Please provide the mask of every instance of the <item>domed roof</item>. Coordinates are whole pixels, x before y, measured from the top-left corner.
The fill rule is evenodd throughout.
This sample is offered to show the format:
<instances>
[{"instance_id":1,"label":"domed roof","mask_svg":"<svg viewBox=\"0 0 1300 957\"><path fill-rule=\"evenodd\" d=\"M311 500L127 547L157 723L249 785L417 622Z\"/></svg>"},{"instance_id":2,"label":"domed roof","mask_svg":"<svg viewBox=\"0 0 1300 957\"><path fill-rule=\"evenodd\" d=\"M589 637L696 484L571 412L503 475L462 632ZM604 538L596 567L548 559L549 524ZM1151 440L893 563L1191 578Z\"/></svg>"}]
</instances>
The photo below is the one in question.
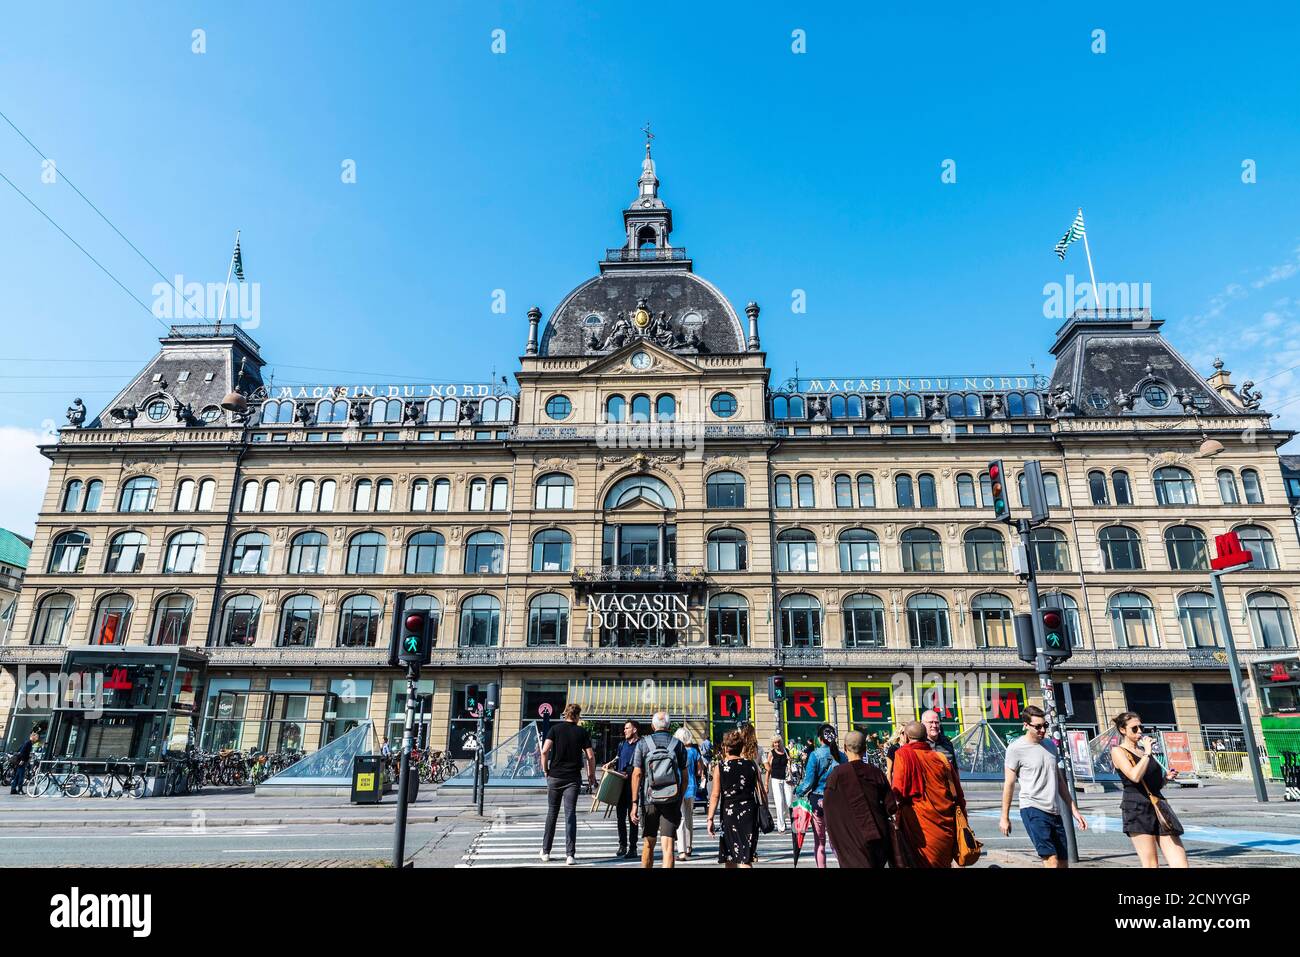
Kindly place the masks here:
<instances>
[{"instance_id":1,"label":"domed roof","mask_svg":"<svg viewBox=\"0 0 1300 957\"><path fill-rule=\"evenodd\" d=\"M742 325L733 307L716 287L688 270L609 271L591 279L570 292L552 314L546 326L540 346L541 356L557 356L598 354L617 347L610 341L622 316L625 324L631 324L639 306L651 313L656 339L669 348L718 354L745 353L746 343Z\"/></svg>"}]
</instances>

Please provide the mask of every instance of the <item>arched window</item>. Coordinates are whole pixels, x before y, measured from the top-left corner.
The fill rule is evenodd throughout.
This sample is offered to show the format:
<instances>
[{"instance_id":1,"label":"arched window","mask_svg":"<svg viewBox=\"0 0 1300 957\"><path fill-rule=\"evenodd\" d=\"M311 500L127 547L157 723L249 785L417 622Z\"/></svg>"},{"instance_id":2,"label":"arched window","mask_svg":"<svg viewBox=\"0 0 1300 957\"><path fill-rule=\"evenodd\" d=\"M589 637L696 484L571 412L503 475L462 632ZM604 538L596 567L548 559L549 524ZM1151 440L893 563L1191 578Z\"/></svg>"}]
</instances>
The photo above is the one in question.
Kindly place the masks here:
<instances>
[{"instance_id":1,"label":"arched window","mask_svg":"<svg viewBox=\"0 0 1300 957\"><path fill-rule=\"evenodd\" d=\"M723 593L712 596L709 601L708 610L709 643L713 646L729 647L734 646L747 646L749 637L748 620L748 603L742 595L728 593Z\"/></svg>"},{"instance_id":2,"label":"arched window","mask_svg":"<svg viewBox=\"0 0 1300 957\"><path fill-rule=\"evenodd\" d=\"M983 415L982 404L980 396L976 394L969 394L965 396L965 413L967 417L979 417Z\"/></svg>"},{"instance_id":3,"label":"arched window","mask_svg":"<svg viewBox=\"0 0 1300 957\"><path fill-rule=\"evenodd\" d=\"M815 499L814 482L812 476L807 474L802 474L797 477L796 482L798 505L799 508L815 508Z\"/></svg>"},{"instance_id":4,"label":"arched window","mask_svg":"<svg viewBox=\"0 0 1300 957\"><path fill-rule=\"evenodd\" d=\"M356 482L354 489L353 512L370 512L373 493L373 483L367 479L361 479Z\"/></svg>"},{"instance_id":5,"label":"arched window","mask_svg":"<svg viewBox=\"0 0 1300 957\"><path fill-rule=\"evenodd\" d=\"M948 418L960 418L965 417L965 406L964 395L954 393L948 395L946 400Z\"/></svg>"},{"instance_id":6,"label":"arched window","mask_svg":"<svg viewBox=\"0 0 1300 957\"><path fill-rule=\"evenodd\" d=\"M915 394L910 394L906 396L905 404L906 406L906 416L910 418L919 418L923 417L923 407L921 397Z\"/></svg>"},{"instance_id":7,"label":"arched window","mask_svg":"<svg viewBox=\"0 0 1300 957\"><path fill-rule=\"evenodd\" d=\"M1009 416L1022 417L1026 415L1026 410L1024 398L1020 393L1011 392L1006 397L1007 413Z\"/></svg>"},{"instance_id":8,"label":"arched window","mask_svg":"<svg viewBox=\"0 0 1300 957\"><path fill-rule=\"evenodd\" d=\"M331 479L327 479L320 482L320 490L319 501L317 509L318 512L332 512L335 507L335 498L337 485L335 481Z\"/></svg>"},{"instance_id":9,"label":"arched window","mask_svg":"<svg viewBox=\"0 0 1300 957\"><path fill-rule=\"evenodd\" d=\"M1218 632L1217 613L1212 595L1201 592L1191 592L1178 597L1179 621L1185 643L1188 648L1221 647L1221 641Z\"/></svg>"},{"instance_id":10,"label":"arched window","mask_svg":"<svg viewBox=\"0 0 1300 957\"><path fill-rule=\"evenodd\" d=\"M1262 526L1246 525L1235 529L1243 547L1252 552L1254 559L1253 567L1257 569L1276 570L1280 568L1274 540L1270 532Z\"/></svg>"},{"instance_id":11,"label":"arched window","mask_svg":"<svg viewBox=\"0 0 1300 957\"><path fill-rule=\"evenodd\" d=\"M172 574L190 574L202 572L204 563L205 537L197 531L185 531L173 535L168 541L164 558L163 573Z\"/></svg>"},{"instance_id":12,"label":"arched window","mask_svg":"<svg viewBox=\"0 0 1300 957\"><path fill-rule=\"evenodd\" d=\"M93 512L98 511L102 497L103 485L102 481L98 480L91 480L86 487L86 492L82 508L82 512Z\"/></svg>"},{"instance_id":13,"label":"arched window","mask_svg":"<svg viewBox=\"0 0 1300 957\"><path fill-rule=\"evenodd\" d=\"M722 572L747 571L747 544L745 535L742 531L730 528L712 530L707 536L707 567L709 571Z\"/></svg>"},{"instance_id":14,"label":"arched window","mask_svg":"<svg viewBox=\"0 0 1300 957\"><path fill-rule=\"evenodd\" d=\"M906 414L905 404L903 396L895 394L890 396L888 401L889 413L889 418L904 418Z\"/></svg>"},{"instance_id":15,"label":"arched window","mask_svg":"<svg viewBox=\"0 0 1300 957\"><path fill-rule=\"evenodd\" d=\"M1176 467L1165 467L1155 470L1153 478L1158 505L1173 505L1196 504L1196 497L1193 477L1188 470Z\"/></svg>"},{"instance_id":16,"label":"arched window","mask_svg":"<svg viewBox=\"0 0 1300 957\"><path fill-rule=\"evenodd\" d=\"M227 600L224 607L220 637L220 644L224 646L247 646L255 643L260 614L261 601L252 595L236 595Z\"/></svg>"},{"instance_id":17,"label":"arched window","mask_svg":"<svg viewBox=\"0 0 1300 957\"><path fill-rule=\"evenodd\" d=\"M974 508L978 507L976 496L974 478L969 473L961 473L956 478L956 486L958 505L962 508Z\"/></svg>"},{"instance_id":18,"label":"arched window","mask_svg":"<svg viewBox=\"0 0 1300 957\"><path fill-rule=\"evenodd\" d=\"M62 533L55 537L51 545L49 559L47 565L47 573L73 574L83 572L90 543L89 536L84 532L75 530Z\"/></svg>"},{"instance_id":19,"label":"arched window","mask_svg":"<svg viewBox=\"0 0 1300 957\"><path fill-rule=\"evenodd\" d=\"M895 477L895 489L896 507L901 508L915 508L915 502L912 479L910 475L898 473Z\"/></svg>"},{"instance_id":20,"label":"arched window","mask_svg":"<svg viewBox=\"0 0 1300 957\"><path fill-rule=\"evenodd\" d=\"M405 575L424 574L439 574L443 572L445 555L445 538L437 531L423 531L410 536L406 544Z\"/></svg>"},{"instance_id":21,"label":"arched window","mask_svg":"<svg viewBox=\"0 0 1300 957\"><path fill-rule=\"evenodd\" d=\"M1030 540L1036 569L1040 572L1066 572L1070 570L1069 552L1066 536L1059 530L1047 527L1039 527L1030 532Z\"/></svg>"},{"instance_id":22,"label":"arched window","mask_svg":"<svg viewBox=\"0 0 1300 957\"><path fill-rule=\"evenodd\" d=\"M502 570L504 547L502 535L492 531L482 531L472 534L467 540L465 554L465 574L501 574Z\"/></svg>"},{"instance_id":23,"label":"arched window","mask_svg":"<svg viewBox=\"0 0 1300 957\"><path fill-rule=\"evenodd\" d=\"M1258 473L1253 469L1243 469L1241 475L1245 504L1263 504L1262 490Z\"/></svg>"},{"instance_id":24,"label":"arched window","mask_svg":"<svg viewBox=\"0 0 1300 957\"><path fill-rule=\"evenodd\" d=\"M920 593L909 598L906 605L910 645L914 648L946 648L951 647L948 607L945 600L939 596Z\"/></svg>"},{"instance_id":25,"label":"arched window","mask_svg":"<svg viewBox=\"0 0 1300 957\"><path fill-rule=\"evenodd\" d=\"M789 529L778 534L778 570L782 572L814 572L818 571L817 549L815 537L812 532L801 529Z\"/></svg>"},{"instance_id":26,"label":"arched window","mask_svg":"<svg viewBox=\"0 0 1300 957\"><path fill-rule=\"evenodd\" d=\"M498 600L494 596L479 594L466 599L462 604L460 623L460 633L459 644L463 647L482 646L496 646L498 642L500 607Z\"/></svg>"},{"instance_id":27,"label":"arched window","mask_svg":"<svg viewBox=\"0 0 1300 957\"><path fill-rule=\"evenodd\" d=\"M285 424L291 424L294 420L295 406L292 400L277 401L273 400L264 403L260 421L262 425Z\"/></svg>"},{"instance_id":28,"label":"arched window","mask_svg":"<svg viewBox=\"0 0 1300 957\"><path fill-rule=\"evenodd\" d=\"M732 471L721 471L710 474L706 481L706 503L708 508L743 508L745 504L745 480L739 473Z\"/></svg>"},{"instance_id":29,"label":"arched window","mask_svg":"<svg viewBox=\"0 0 1300 957\"><path fill-rule=\"evenodd\" d=\"M1164 533L1166 551L1170 569L1178 571L1209 571L1206 535L1194 526L1179 525L1168 528Z\"/></svg>"},{"instance_id":30,"label":"arched window","mask_svg":"<svg viewBox=\"0 0 1300 957\"><path fill-rule=\"evenodd\" d=\"M994 497L992 487L992 480L989 472L983 472L979 478L981 507L988 508L994 508Z\"/></svg>"},{"instance_id":31,"label":"arched window","mask_svg":"<svg viewBox=\"0 0 1300 957\"><path fill-rule=\"evenodd\" d=\"M651 411L651 401L649 395L640 394L633 396L631 406L631 423L645 423L650 421Z\"/></svg>"},{"instance_id":32,"label":"arched window","mask_svg":"<svg viewBox=\"0 0 1300 957\"><path fill-rule=\"evenodd\" d=\"M1159 647L1159 639L1152 602L1144 595L1134 592L1121 592L1112 596L1107 604L1117 648Z\"/></svg>"},{"instance_id":33,"label":"arched window","mask_svg":"<svg viewBox=\"0 0 1300 957\"><path fill-rule=\"evenodd\" d=\"M963 537L966 564L968 572L975 574L986 574L1006 572L1005 548L1003 536L992 528L975 528L967 531Z\"/></svg>"},{"instance_id":34,"label":"arched window","mask_svg":"<svg viewBox=\"0 0 1300 957\"><path fill-rule=\"evenodd\" d=\"M537 572L566 572L570 571L572 546L570 534L560 529L547 529L537 533L533 538L532 547L532 571Z\"/></svg>"},{"instance_id":35,"label":"arched window","mask_svg":"<svg viewBox=\"0 0 1300 957\"><path fill-rule=\"evenodd\" d=\"M315 500L316 484L314 480L308 479L300 483L295 503L295 510L298 512L312 512Z\"/></svg>"},{"instance_id":36,"label":"arched window","mask_svg":"<svg viewBox=\"0 0 1300 957\"><path fill-rule=\"evenodd\" d=\"M37 608L31 642L34 645L62 645L67 636L75 606L74 601L70 595L62 594L47 595L40 601Z\"/></svg>"},{"instance_id":37,"label":"arched window","mask_svg":"<svg viewBox=\"0 0 1300 957\"><path fill-rule=\"evenodd\" d=\"M391 511L394 484L390 479L382 479L376 484L375 491L375 511L380 512L386 512Z\"/></svg>"},{"instance_id":38,"label":"arched window","mask_svg":"<svg viewBox=\"0 0 1300 957\"><path fill-rule=\"evenodd\" d=\"M338 638L338 647L374 647L377 640L381 616L380 602L372 596L360 594L349 597L344 601L341 608Z\"/></svg>"},{"instance_id":39,"label":"arched window","mask_svg":"<svg viewBox=\"0 0 1300 957\"><path fill-rule=\"evenodd\" d=\"M659 396L656 400L655 409L655 416L657 421L666 423L674 421L676 417L676 402L674 396L667 394Z\"/></svg>"},{"instance_id":40,"label":"arched window","mask_svg":"<svg viewBox=\"0 0 1300 957\"><path fill-rule=\"evenodd\" d=\"M153 510L155 503L158 486L157 480L148 476L138 476L128 480L123 486L120 497L118 512L148 512Z\"/></svg>"},{"instance_id":41,"label":"arched window","mask_svg":"<svg viewBox=\"0 0 1300 957\"><path fill-rule=\"evenodd\" d=\"M1099 533L1099 542L1102 552L1104 569L1109 570L1139 570L1143 568L1140 540L1137 531L1121 524L1102 528Z\"/></svg>"},{"instance_id":42,"label":"arched window","mask_svg":"<svg viewBox=\"0 0 1300 957\"><path fill-rule=\"evenodd\" d=\"M1269 592L1259 592L1249 596L1247 602L1256 646L1263 648L1294 648L1296 644L1294 628L1288 604L1282 596Z\"/></svg>"},{"instance_id":43,"label":"arched window","mask_svg":"<svg viewBox=\"0 0 1300 957\"><path fill-rule=\"evenodd\" d=\"M486 479L480 478L476 478L470 481L469 492L469 510L474 511L481 511L486 510L487 500L487 484Z\"/></svg>"},{"instance_id":44,"label":"arched window","mask_svg":"<svg viewBox=\"0 0 1300 957\"><path fill-rule=\"evenodd\" d=\"M542 476L537 480L535 492L535 508L543 510L572 509L574 505L574 482L570 476L560 473L550 473Z\"/></svg>"},{"instance_id":45,"label":"arched window","mask_svg":"<svg viewBox=\"0 0 1300 957\"><path fill-rule=\"evenodd\" d=\"M1109 504L1108 486L1105 473L1099 470L1094 470L1087 473L1091 503L1095 506L1104 506Z\"/></svg>"},{"instance_id":46,"label":"arched window","mask_svg":"<svg viewBox=\"0 0 1300 957\"><path fill-rule=\"evenodd\" d=\"M900 537L903 569L906 572L942 572L944 568L941 540L939 534L931 529L921 528L914 528L904 531Z\"/></svg>"},{"instance_id":47,"label":"arched window","mask_svg":"<svg viewBox=\"0 0 1300 957\"><path fill-rule=\"evenodd\" d=\"M90 643L102 645L120 645L126 643L133 607L133 601L129 596L122 594L111 594L101 599L97 607L95 619L92 629Z\"/></svg>"},{"instance_id":48,"label":"arched window","mask_svg":"<svg viewBox=\"0 0 1300 957\"><path fill-rule=\"evenodd\" d=\"M305 574L323 574L326 570L328 539L324 534L316 531L307 531L297 535L292 539L287 572L292 575Z\"/></svg>"},{"instance_id":49,"label":"arched window","mask_svg":"<svg viewBox=\"0 0 1300 957\"><path fill-rule=\"evenodd\" d=\"M846 474L838 474L834 479L835 508L854 508L852 479Z\"/></svg>"},{"instance_id":50,"label":"arched window","mask_svg":"<svg viewBox=\"0 0 1300 957\"><path fill-rule=\"evenodd\" d=\"M1062 507L1062 501L1058 476L1054 473L1050 472L1043 472L1043 479L1046 499L1049 507Z\"/></svg>"},{"instance_id":51,"label":"arched window","mask_svg":"<svg viewBox=\"0 0 1300 957\"><path fill-rule=\"evenodd\" d=\"M435 480L433 484L432 511L439 512L444 512L449 510L450 504L450 495L451 485L449 480L440 478Z\"/></svg>"},{"instance_id":52,"label":"arched window","mask_svg":"<svg viewBox=\"0 0 1300 957\"><path fill-rule=\"evenodd\" d=\"M260 489L260 482L255 480L251 480L244 483L240 499L239 510L245 512L257 512Z\"/></svg>"},{"instance_id":53,"label":"arched window","mask_svg":"<svg viewBox=\"0 0 1300 957\"><path fill-rule=\"evenodd\" d=\"M229 570L230 574L266 574L269 570L271 543L270 535L260 532L248 532L237 537L233 543Z\"/></svg>"},{"instance_id":54,"label":"arched window","mask_svg":"<svg viewBox=\"0 0 1300 957\"><path fill-rule=\"evenodd\" d=\"M546 593L533 598L529 606L528 645L533 646L562 646L567 644L569 617L569 601L559 594Z\"/></svg>"},{"instance_id":55,"label":"arched window","mask_svg":"<svg viewBox=\"0 0 1300 957\"><path fill-rule=\"evenodd\" d=\"M1238 494L1235 476L1231 469L1224 468L1217 471L1216 475L1219 492L1222 504L1227 505L1237 505L1240 500Z\"/></svg>"},{"instance_id":56,"label":"arched window","mask_svg":"<svg viewBox=\"0 0 1300 957\"><path fill-rule=\"evenodd\" d=\"M397 398L389 400L385 399L377 399L371 404L370 419L372 424L393 423L400 423L402 419L403 402Z\"/></svg>"},{"instance_id":57,"label":"arched window","mask_svg":"<svg viewBox=\"0 0 1300 957\"><path fill-rule=\"evenodd\" d=\"M501 397L494 399L488 399L483 402L481 417L483 422L504 423L512 422L514 415L514 399L507 397Z\"/></svg>"},{"instance_id":58,"label":"arched window","mask_svg":"<svg viewBox=\"0 0 1300 957\"><path fill-rule=\"evenodd\" d=\"M428 510L429 500L429 483L427 479L417 479L412 482L411 495L410 511L415 512L422 512Z\"/></svg>"},{"instance_id":59,"label":"arched window","mask_svg":"<svg viewBox=\"0 0 1300 957\"><path fill-rule=\"evenodd\" d=\"M795 419L801 419L804 415L802 398L796 396L790 397L778 395L772 399L773 418L778 420Z\"/></svg>"},{"instance_id":60,"label":"arched window","mask_svg":"<svg viewBox=\"0 0 1300 957\"><path fill-rule=\"evenodd\" d=\"M652 476L629 476L620 480L613 485L605 497L604 509L611 509L630 504L639 499L661 508L673 509L677 507L674 495L665 482Z\"/></svg>"},{"instance_id":61,"label":"arched window","mask_svg":"<svg viewBox=\"0 0 1300 957\"><path fill-rule=\"evenodd\" d=\"M876 502L874 480L872 476L864 473L857 476L858 503L860 508L875 508Z\"/></svg>"},{"instance_id":62,"label":"arched window","mask_svg":"<svg viewBox=\"0 0 1300 957\"><path fill-rule=\"evenodd\" d=\"M386 562L386 537L380 532L364 532L353 536L349 542L346 570L348 574L383 574Z\"/></svg>"},{"instance_id":63,"label":"arched window","mask_svg":"<svg viewBox=\"0 0 1300 957\"><path fill-rule=\"evenodd\" d=\"M128 574L140 572L143 568L144 560L148 543L145 535L137 531L125 531L114 536L110 541L105 567L105 573L114 574Z\"/></svg>"},{"instance_id":64,"label":"arched window","mask_svg":"<svg viewBox=\"0 0 1300 957\"><path fill-rule=\"evenodd\" d=\"M186 512L194 510L195 501L196 483L191 479L184 479L178 484L174 508L176 512Z\"/></svg>"},{"instance_id":65,"label":"arched window","mask_svg":"<svg viewBox=\"0 0 1300 957\"><path fill-rule=\"evenodd\" d=\"M1114 503L1118 506L1127 506L1133 504L1130 480L1127 471L1117 470L1111 475L1114 494Z\"/></svg>"},{"instance_id":66,"label":"arched window","mask_svg":"<svg viewBox=\"0 0 1300 957\"><path fill-rule=\"evenodd\" d=\"M790 477L786 475L777 475L774 481L774 504L776 508L788 509L793 507L792 484Z\"/></svg>"},{"instance_id":67,"label":"arched window","mask_svg":"<svg viewBox=\"0 0 1300 957\"><path fill-rule=\"evenodd\" d=\"M844 623L844 644L845 648L884 647L885 641L884 603L874 595L862 593L849 596L842 603L842 611Z\"/></svg>"},{"instance_id":68,"label":"arched window","mask_svg":"<svg viewBox=\"0 0 1300 957\"><path fill-rule=\"evenodd\" d=\"M920 507L924 509L932 509L937 508L937 495L934 477L931 473L920 473L917 477L917 484L919 492Z\"/></svg>"},{"instance_id":69,"label":"arched window","mask_svg":"<svg viewBox=\"0 0 1300 957\"><path fill-rule=\"evenodd\" d=\"M492 480L491 487L490 510L495 511L505 511L509 508L508 495L508 481L504 478L497 478Z\"/></svg>"},{"instance_id":70,"label":"arched window","mask_svg":"<svg viewBox=\"0 0 1300 957\"><path fill-rule=\"evenodd\" d=\"M1025 413L1029 416L1042 416L1042 410L1041 397L1036 393L1025 393Z\"/></svg>"},{"instance_id":71,"label":"arched window","mask_svg":"<svg viewBox=\"0 0 1300 957\"><path fill-rule=\"evenodd\" d=\"M626 400L620 395L612 395L607 399L605 408L606 414L606 421L610 423L623 423L626 419Z\"/></svg>"},{"instance_id":72,"label":"arched window","mask_svg":"<svg viewBox=\"0 0 1300 957\"><path fill-rule=\"evenodd\" d=\"M818 647L822 646L821 625L821 607L818 601L810 595L796 594L785 597L780 601L781 639L782 647Z\"/></svg>"},{"instance_id":73,"label":"arched window","mask_svg":"<svg viewBox=\"0 0 1300 957\"><path fill-rule=\"evenodd\" d=\"M274 512L278 511L278 504L280 489L280 483L276 480L268 480L265 484L262 500L262 511L267 512Z\"/></svg>"},{"instance_id":74,"label":"arched window","mask_svg":"<svg viewBox=\"0 0 1300 957\"><path fill-rule=\"evenodd\" d=\"M310 595L300 594L290 598L284 603L276 644L280 647L315 647L321 612L320 603Z\"/></svg>"},{"instance_id":75,"label":"arched window","mask_svg":"<svg viewBox=\"0 0 1300 957\"><path fill-rule=\"evenodd\" d=\"M190 596L182 594L171 594L156 602L149 640L150 645L167 646L182 645L186 643L190 629L194 602Z\"/></svg>"},{"instance_id":76,"label":"arched window","mask_svg":"<svg viewBox=\"0 0 1300 957\"><path fill-rule=\"evenodd\" d=\"M458 419L458 401L453 398L441 399L433 398L426 404L426 420L431 423L456 423Z\"/></svg>"},{"instance_id":77,"label":"arched window","mask_svg":"<svg viewBox=\"0 0 1300 957\"><path fill-rule=\"evenodd\" d=\"M875 533L866 529L847 529L839 535L839 564L841 572L881 572L880 549L879 542Z\"/></svg>"},{"instance_id":78,"label":"arched window","mask_svg":"<svg viewBox=\"0 0 1300 957\"><path fill-rule=\"evenodd\" d=\"M348 422L348 402L342 399L336 400L330 400L326 399L317 404L316 420L318 424L344 423Z\"/></svg>"},{"instance_id":79,"label":"arched window","mask_svg":"<svg viewBox=\"0 0 1300 957\"><path fill-rule=\"evenodd\" d=\"M970 607L977 648L1005 648L1016 647L1012 626L1013 607L1011 600L995 592L976 596L971 602Z\"/></svg>"}]
</instances>

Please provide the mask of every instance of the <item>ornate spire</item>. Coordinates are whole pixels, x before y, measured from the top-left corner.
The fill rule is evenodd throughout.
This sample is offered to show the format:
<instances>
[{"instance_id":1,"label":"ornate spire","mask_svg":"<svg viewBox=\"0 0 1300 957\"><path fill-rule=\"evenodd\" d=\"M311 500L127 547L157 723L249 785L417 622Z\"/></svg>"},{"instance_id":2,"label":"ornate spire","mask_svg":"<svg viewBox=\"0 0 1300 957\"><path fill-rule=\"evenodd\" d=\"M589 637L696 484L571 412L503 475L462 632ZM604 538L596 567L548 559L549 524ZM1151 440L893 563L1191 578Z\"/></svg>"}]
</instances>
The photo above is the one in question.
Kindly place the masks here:
<instances>
[{"instance_id":1,"label":"ornate spire","mask_svg":"<svg viewBox=\"0 0 1300 957\"><path fill-rule=\"evenodd\" d=\"M645 154L639 179L637 196L624 212L625 227L627 231L627 249L634 250L649 246L659 249L670 249L669 236L672 226L672 214L659 195L659 182L652 154L652 141L654 137L648 122L642 131L645 135Z\"/></svg>"}]
</instances>

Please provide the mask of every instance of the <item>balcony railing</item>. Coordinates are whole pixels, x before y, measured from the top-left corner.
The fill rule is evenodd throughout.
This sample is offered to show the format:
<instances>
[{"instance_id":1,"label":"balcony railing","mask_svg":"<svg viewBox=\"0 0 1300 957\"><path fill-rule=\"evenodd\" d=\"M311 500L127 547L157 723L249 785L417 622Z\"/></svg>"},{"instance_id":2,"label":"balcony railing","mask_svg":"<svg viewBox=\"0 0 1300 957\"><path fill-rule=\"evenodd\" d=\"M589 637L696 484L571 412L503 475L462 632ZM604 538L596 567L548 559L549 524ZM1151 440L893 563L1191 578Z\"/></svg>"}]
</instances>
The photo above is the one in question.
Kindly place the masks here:
<instances>
[{"instance_id":1,"label":"balcony railing","mask_svg":"<svg viewBox=\"0 0 1300 957\"><path fill-rule=\"evenodd\" d=\"M685 247L672 247L664 248L648 247L633 249L623 247L607 249L605 262L645 262L668 261L684 261L688 258Z\"/></svg>"},{"instance_id":2,"label":"balcony railing","mask_svg":"<svg viewBox=\"0 0 1300 957\"><path fill-rule=\"evenodd\" d=\"M583 585L606 583L668 582L673 583L703 584L708 580L705 571L701 566L682 566L672 564L612 565L593 568L589 567L575 567L571 580L574 584Z\"/></svg>"}]
</instances>

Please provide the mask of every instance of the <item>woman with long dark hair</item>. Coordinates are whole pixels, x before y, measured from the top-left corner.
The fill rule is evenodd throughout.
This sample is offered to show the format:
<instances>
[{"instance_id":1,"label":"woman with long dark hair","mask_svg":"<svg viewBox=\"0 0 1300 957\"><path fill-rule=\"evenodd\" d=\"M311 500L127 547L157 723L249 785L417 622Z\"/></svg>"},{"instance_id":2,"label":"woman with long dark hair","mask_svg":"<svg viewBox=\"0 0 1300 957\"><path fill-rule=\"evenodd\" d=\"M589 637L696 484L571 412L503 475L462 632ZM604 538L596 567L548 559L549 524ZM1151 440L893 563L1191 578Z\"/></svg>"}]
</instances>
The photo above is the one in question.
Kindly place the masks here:
<instances>
[{"instance_id":1,"label":"woman with long dark hair","mask_svg":"<svg viewBox=\"0 0 1300 957\"><path fill-rule=\"evenodd\" d=\"M1159 855L1163 854L1168 867L1188 868L1187 854L1180 838L1183 828L1161 792L1166 782L1177 777L1177 770L1172 770L1167 774L1153 755L1154 739L1146 735L1139 715L1133 712L1124 712L1114 718L1114 725L1121 739L1110 750L1111 763L1120 776L1123 789L1121 808L1124 833L1129 836L1143 867L1154 868L1159 867Z\"/></svg>"}]
</instances>

